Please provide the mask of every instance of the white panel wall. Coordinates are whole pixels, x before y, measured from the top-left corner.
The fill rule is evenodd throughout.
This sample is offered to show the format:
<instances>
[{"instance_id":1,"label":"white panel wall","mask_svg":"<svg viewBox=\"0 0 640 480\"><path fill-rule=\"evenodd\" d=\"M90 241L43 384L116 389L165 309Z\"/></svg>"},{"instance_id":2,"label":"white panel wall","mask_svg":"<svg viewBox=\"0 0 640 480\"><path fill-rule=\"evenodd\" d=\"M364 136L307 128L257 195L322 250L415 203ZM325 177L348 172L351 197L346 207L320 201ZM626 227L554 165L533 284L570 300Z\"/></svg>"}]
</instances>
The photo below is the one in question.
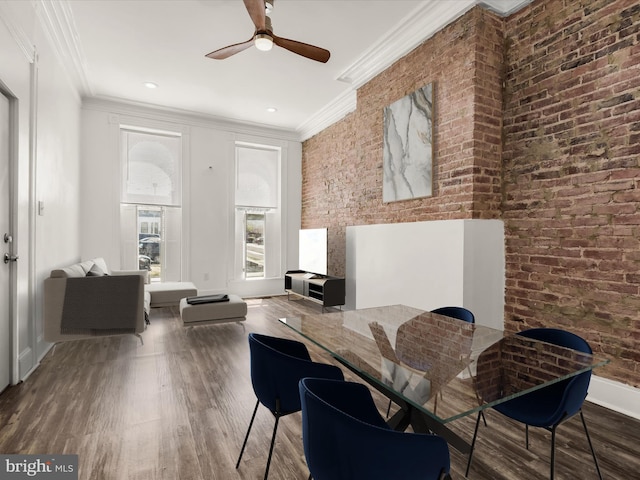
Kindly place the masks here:
<instances>
[{"instance_id":1,"label":"white panel wall","mask_svg":"<svg viewBox=\"0 0 640 480\"><path fill-rule=\"evenodd\" d=\"M79 190L80 180L80 99L53 53L52 49L45 42L40 42L38 69L37 120L36 171L34 200L42 204L41 214L35 216L36 290L36 304L39 310L43 294L42 287L44 279L49 276L51 269L79 260L80 204ZM48 348L43 338L43 315L38 310L37 340L44 348ZM37 211L37 205L32 206Z\"/></svg>"},{"instance_id":2,"label":"white panel wall","mask_svg":"<svg viewBox=\"0 0 640 480\"><path fill-rule=\"evenodd\" d=\"M272 130L234 129L233 125L224 126L201 118L111 102L89 101L82 106L82 170L81 185L82 213L81 251L83 259L102 255L113 268L119 268L120 258L119 209L119 183L120 161L118 129L120 124L179 132L183 133L183 266L182 279L194 282L200 293L234 293L245 297L285 293L283 275L289 265L297 265L297 239L293 252L288 249L291 236L296 238L300 223L301 199L301 143L287 137L293 135ZM234 144L235 140L278 146L283 150L283 251L271 256L280 259L282 274L272 279L239 281L233 278L232 262L234 252L231 189L233 182L235 153Z\"/></svg>"},{"instance_id":3,"label":"white panel wall","mask_svg":"<svg viewBox=\"0 0 640 480\"><path fill-rule=\"evenodd\" d=\"M462 306L473 311L478 323L500 329L504 328L504 289L505 275L503 222L496 220L448 220L438 221L357 226L347 227L346 280L347 308L363 308L394 304L403 304L429 311L442 306Z\"/></svg>"},{"instance_id":4,"label":"white panel wall","mask_svg":"<svg viewBox=\"0 0 640 480\"><path fill-rule=\"evenodd\" d=\"M19 258L17 265L17 287L14 293L16 333L14 344L14 381L24 378L37 364L50 345L43 341L42 294L42 281L54 267L77 260L79 256L79 132L80 98L45 30L34 7L34 2L1 2L0 7L0 85L14 100L18 121L16 136L16 158L15 227L13 232ZM42 216L36 216L36 201L43 202Z\"/></svg>"}]
</instances>

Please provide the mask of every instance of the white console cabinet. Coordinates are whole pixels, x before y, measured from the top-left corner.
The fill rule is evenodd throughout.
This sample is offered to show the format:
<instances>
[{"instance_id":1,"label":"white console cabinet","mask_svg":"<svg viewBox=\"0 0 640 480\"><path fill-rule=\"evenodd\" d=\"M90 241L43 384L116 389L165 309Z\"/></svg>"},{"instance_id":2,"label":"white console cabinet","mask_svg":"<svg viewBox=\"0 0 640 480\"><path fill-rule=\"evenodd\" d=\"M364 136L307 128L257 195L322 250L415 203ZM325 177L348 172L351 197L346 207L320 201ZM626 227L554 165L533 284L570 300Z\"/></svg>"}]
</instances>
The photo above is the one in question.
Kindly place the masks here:
<instances>
[{"instance_id":1,"label":"white console cabinet","mask_svg":"<svg viewBox=\"0 0 640 480\"><path fill-rule=\"evenodd\" d=\"M346 227L346 308L351 309L396 304L402 304L426 310L430 310L444 306L462 306L471 310L480 324L500 329L504 328L505 261L503 221L498 220L463 219Z\"/></svg>"}]
</instances>

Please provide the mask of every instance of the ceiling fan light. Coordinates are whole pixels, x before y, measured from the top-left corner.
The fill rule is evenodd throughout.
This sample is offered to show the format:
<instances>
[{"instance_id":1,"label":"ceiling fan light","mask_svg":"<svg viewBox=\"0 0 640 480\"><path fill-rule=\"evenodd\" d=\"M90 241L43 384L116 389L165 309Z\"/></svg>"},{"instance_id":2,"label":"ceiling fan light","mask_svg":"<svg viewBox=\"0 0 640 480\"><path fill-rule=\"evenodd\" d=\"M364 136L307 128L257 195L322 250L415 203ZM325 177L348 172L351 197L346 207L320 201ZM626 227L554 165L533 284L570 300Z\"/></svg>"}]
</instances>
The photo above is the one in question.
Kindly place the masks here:
<instances>
[{"instance_id":1,"label":"ceiling fan light","mask_svg":"<svg viewBox=\"0 0 640 480\"><path fill-rule=\"evenodd\" d=\"M264 51L268 51L272 49L273 45L273 40L271 36L267 34L261 33L256 35L254 41L255 45L258 50Z\"/></svg>"}]
</instances>

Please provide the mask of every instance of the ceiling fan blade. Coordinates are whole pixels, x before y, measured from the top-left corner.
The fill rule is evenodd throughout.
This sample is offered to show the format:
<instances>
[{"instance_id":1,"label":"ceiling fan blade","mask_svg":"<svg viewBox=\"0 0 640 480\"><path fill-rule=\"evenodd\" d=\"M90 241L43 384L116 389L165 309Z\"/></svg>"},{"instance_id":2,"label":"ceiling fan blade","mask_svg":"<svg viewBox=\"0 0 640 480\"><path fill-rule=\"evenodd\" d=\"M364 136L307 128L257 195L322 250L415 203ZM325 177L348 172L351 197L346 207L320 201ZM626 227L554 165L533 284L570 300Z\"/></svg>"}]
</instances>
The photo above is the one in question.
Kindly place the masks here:
<instances>
[{"instance_id":1,"label":"ceiling fan blade","mask_svg":"<svg viewBox=\"0 0 640 480\"><path fill-rule=\"evenodd\" d=\"M330 57L330 53L328 50L315 46L293 40L283 38L272 35L275 44L292 52L305 57L319 62L326 63Z\"/></svg>"},{"instance_id":2,"label":"ceiling fan blade","mask_svg":"<svg viewBox=\"0 0 640 480\"><path fill-rule=\"evenodd\" d=\"M257 31L265 31L265 19L266 15L265 10L265 0L244 0L245 6L254 24Z\"/></svg>"},{"instance_id":3,"label":"ceiling fan blade","mask_svg":"<svg viewBox=\"0 0 640 480\"><path fill-rule=\"evenodd\" d=\"M225 59L246 49L250 47L254 44L254 36L252 38L244 42L236 44L221 48L206 55L206 57L213 59L218 59L220 60Z\"/></svg>"}]
</instances>

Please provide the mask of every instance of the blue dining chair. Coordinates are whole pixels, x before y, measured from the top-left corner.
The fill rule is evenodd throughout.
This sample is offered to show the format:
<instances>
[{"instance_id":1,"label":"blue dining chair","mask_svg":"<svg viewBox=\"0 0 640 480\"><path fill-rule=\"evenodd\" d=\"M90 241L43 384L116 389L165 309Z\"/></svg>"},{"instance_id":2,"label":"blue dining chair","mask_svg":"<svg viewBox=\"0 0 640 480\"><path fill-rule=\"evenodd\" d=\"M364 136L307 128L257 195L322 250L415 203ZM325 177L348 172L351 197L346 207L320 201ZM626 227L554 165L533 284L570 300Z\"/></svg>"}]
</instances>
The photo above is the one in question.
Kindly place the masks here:
<instances>
[{"instance_id":1,"label":"blue dining chair","mask_svg":"<svg viewBox=\"0 0 640 480\"><path fill-rule=\"evenodd\" d=\"M470 323L475 324L475 316L470 310L463 307L453 306L448 306L444 307L441 307L433 310L430 312L453 318ZM486 427L487 424L486 419L483 412L480 412L480 415Z\"/></svg>"},{"instance_id":2,"label":"blue dining chair","mask_svg":"<svg viewBox=\"0 0 640 480\"><path fill-rule=\"evenodd\" d=\"M475 318L473 313L469 310L463 307L449 306L442 307L432 310L431 313L433 313L454 318L470 323L475 323Z\"/></svg>"},{"instance_id":3,"label":"blue dining chair","mask_svg":"<svg viewBox=\"0 0 640 480\"><path fill-rule=\"evenodd\" d=\"M313 378L304 378L298 383L302 407L302 426L305 457L312 477L316 480L450 480L450 459L448 445L442 437L428 434L408 433L392 430L380 415L367 387L359 383Z\"/></svg>"},{"instance_id":4,"label":"blue dining chair","mask_svg":"<svg viewBox=\"0 0 640 480\"><path fill-rule=\"evenodd\" d=\"M343 380L343 373L337 366L312 362L306 346L302 342L253 333L248 336L250 349L251 381L257 400L235 469L239 467L260 402L275 416L275 422L264 476L267 480L274 446L279 418L301 410L300 398L298 390L298 383L301 378L309 376Z\"/></svg>"},{"instance_id":5,"label":"blue dining chair","mask_svg":"<svg viewBox=\"0 0 640 480\"><path fill-rule=\"evenodd\" d=\"M555 447L557 427L579 413L598 474L600 480L602 477L595 452L589 434L582 410L582 405L586 397L591 376L591 370L494 406L492 408L504 415L525 425L526 448L529 449L529 426L541 427L551 432L550 480L554 480ZM592 350L587 342L579 336L564 330L549 328L536 328L522 331L518 335L586 353L591 354ZM468 476L477 436L480 416L478 416L465 476Z\"/></svg>"},{"instance_id":6,"label":"blue dining chair","mask_svg":"<svg viewBox=\"0 0 640 480\"><path fill-rule=\"evenodd\" d=\"M475 323L475 318L473 313L469 310L463 307L451 306L445 306L447 307L442 307L432 310L431 313L433 313L453 318L470 323ZM392 401L390 400L388 405L386 415L388 419L390 411L392 405ZM437 401L436 406L437 408ZM486 420L485 421L486 426Z\"/></svg>"}]
</instances>

